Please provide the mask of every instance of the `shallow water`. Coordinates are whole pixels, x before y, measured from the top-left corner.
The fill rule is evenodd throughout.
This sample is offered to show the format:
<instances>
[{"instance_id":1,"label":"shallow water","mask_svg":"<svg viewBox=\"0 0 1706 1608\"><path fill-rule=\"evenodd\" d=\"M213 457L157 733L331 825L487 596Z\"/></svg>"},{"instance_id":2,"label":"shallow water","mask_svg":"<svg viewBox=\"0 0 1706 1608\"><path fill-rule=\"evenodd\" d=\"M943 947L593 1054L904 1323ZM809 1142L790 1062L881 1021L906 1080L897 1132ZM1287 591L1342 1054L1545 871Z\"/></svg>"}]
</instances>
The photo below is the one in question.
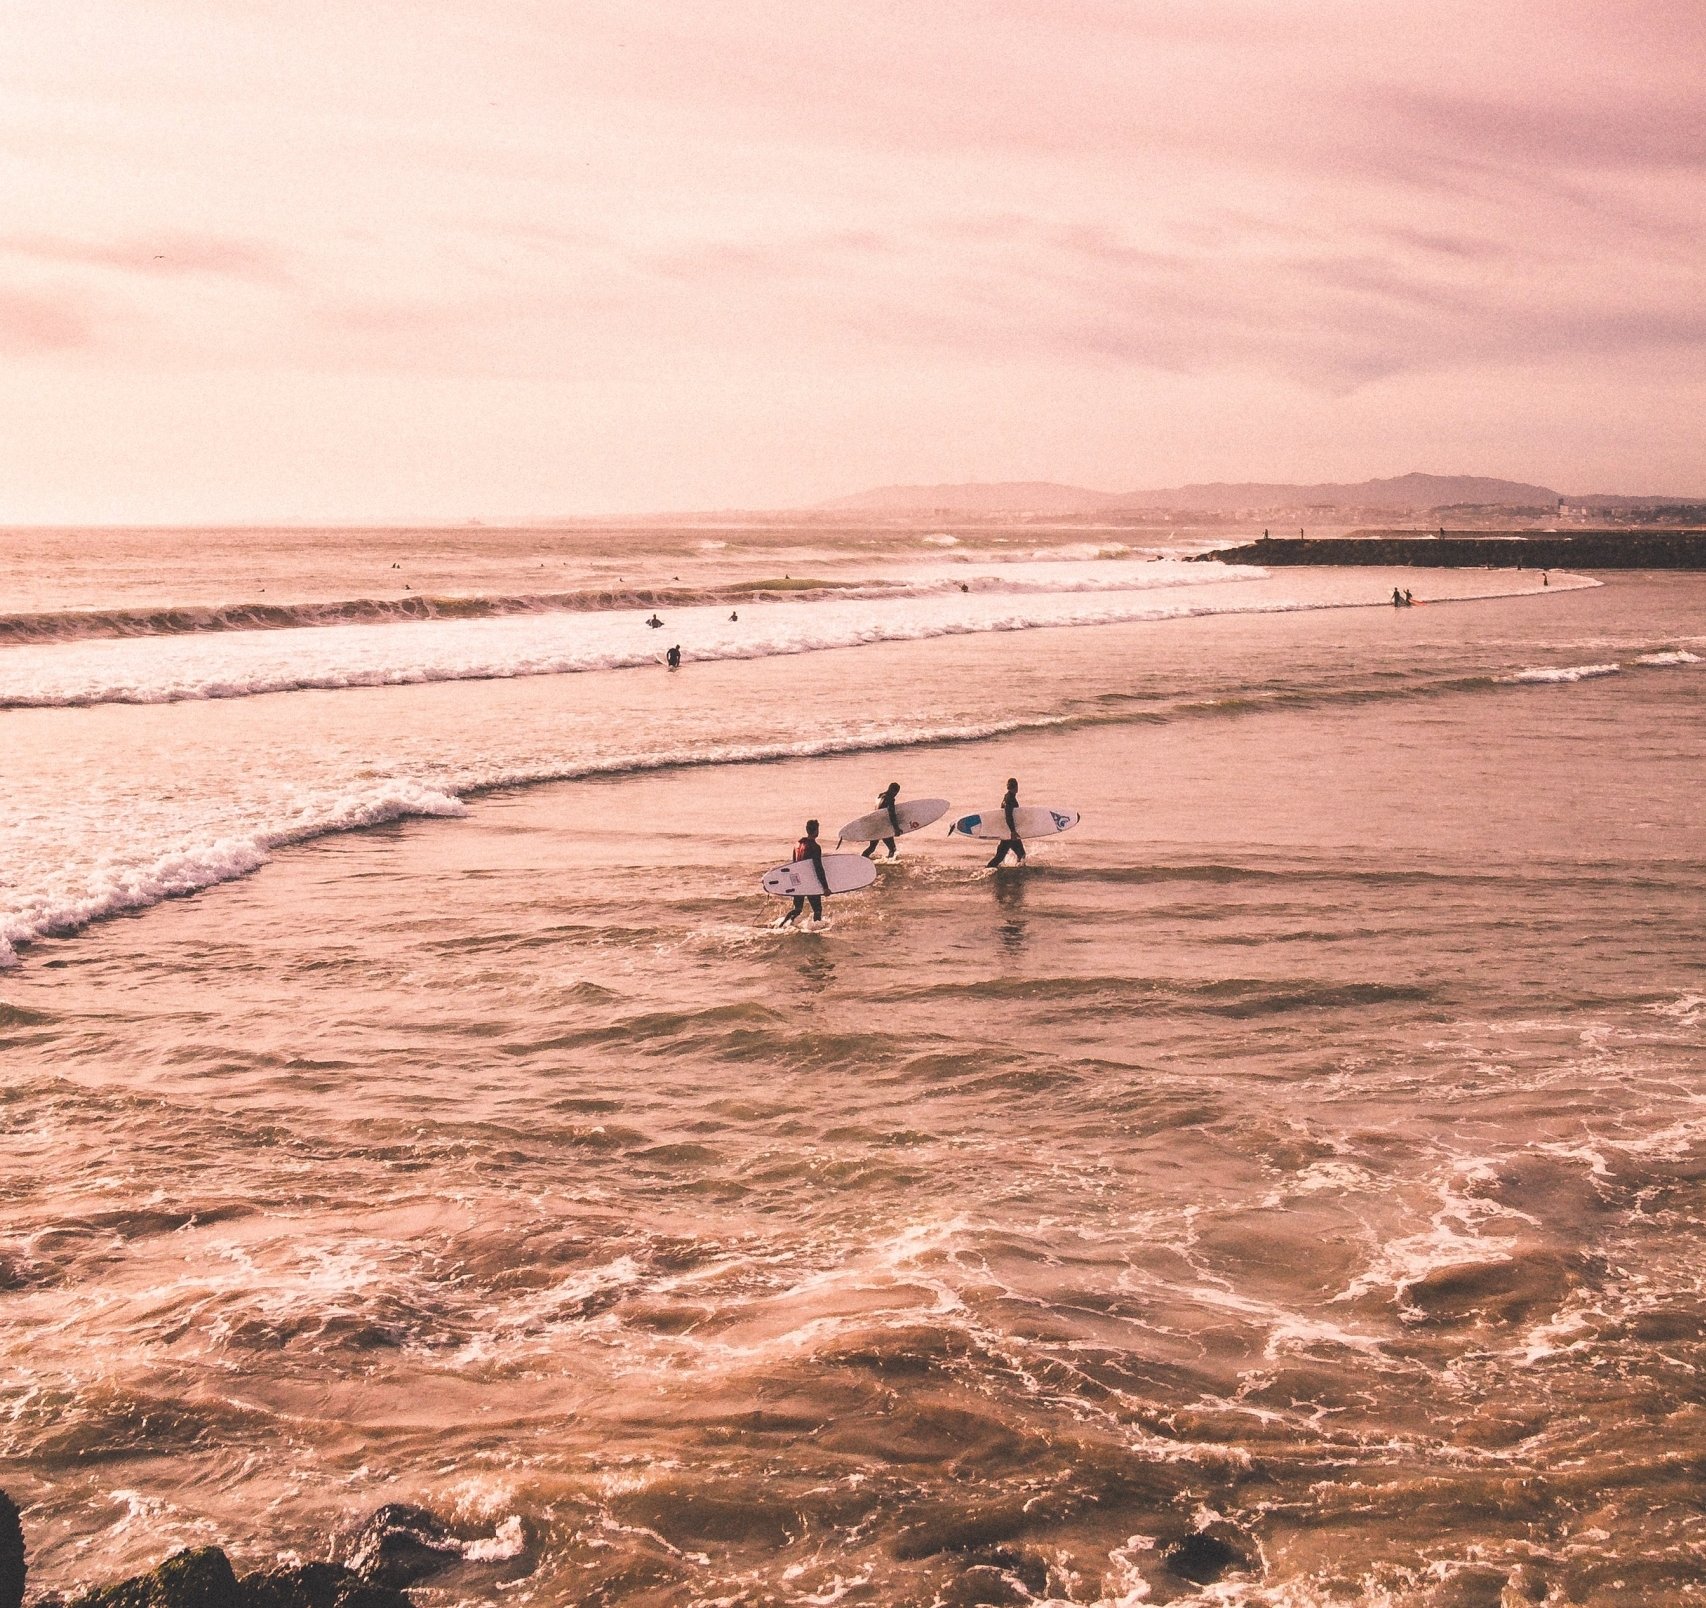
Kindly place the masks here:
<instances>
[{"instance_id":1,"label":"shallow water","mask_svg":"<svg viewBox=\"0 0 1706 1608\"><path fill-rule=\"evenodd\" d=\"M0 984L5 1090L5 1447L42 1585L111 1577L183 1540L221 1539L245 1562L315 1553L381 1500L418 1499L501 1538L430 1600L733 1602L1657 1603L1702 1594L1700 1217L1706 1201L1705 771L1706 587L1688 577L1615 576L1604 587L1422 608L1246 613L924 639L687 667L0 714L43 799L224 800L235 830L301 775L444 788L458 819L400 822L277 848L253 875L26 947ZM1017 874L983 871L976 847L923 832L818 934L772 934L755 881L815 812L832 833L886 782L987 807L1006 777L1085 818ZM1243 1556L1205 1587L1173 1546L1206 1525Z\"/></svg>"}]
</instances>

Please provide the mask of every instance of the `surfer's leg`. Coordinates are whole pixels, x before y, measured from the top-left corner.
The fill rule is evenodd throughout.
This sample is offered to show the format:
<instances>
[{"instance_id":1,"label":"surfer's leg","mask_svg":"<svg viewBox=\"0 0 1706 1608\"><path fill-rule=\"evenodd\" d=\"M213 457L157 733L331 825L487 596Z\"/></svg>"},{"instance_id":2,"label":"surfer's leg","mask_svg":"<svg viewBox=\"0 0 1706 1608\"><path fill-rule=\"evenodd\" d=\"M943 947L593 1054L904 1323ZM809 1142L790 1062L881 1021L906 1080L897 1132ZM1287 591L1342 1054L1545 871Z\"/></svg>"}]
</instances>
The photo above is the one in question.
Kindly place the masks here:
<instances>
[{"instance_id":1,"label":"surfer's leg","mask_svg":"<svg viewBox=\"0 0 1706 1608\"><path fill-rule=\"evenodd\" d=\"M871 858L877 846L877 842L873 839L861 853L862 857Z\"/></svg>"},{"instance_id":2,"label":"surfer's leg","mask_svg":"<svg viewBox=\"0 0 1706 1608\"><path fill-rule=\"evenodd\" d=\"M990 867L998 867L1003 864L1012 845L1012 839L1003 839L999 843L995 854L990 861L985 864Z\"/></svg>"},{"instance_id":3,"label":"surfer's leg","mask_svg":"<svg viewBox=\"0 0 1706 1608\"><path fill-rule=\"evenodd\" d=\"M811 909L812 916L815 921L821 921L823 917L822 897L816 894L807 896Z\"/></svg>"},{"instance_id":4,"label":"surfer's leg","mask_svg":"<svg viewBox=\"0 0 1706 1608\"><path fill-rule=\"evenodd\" d=\"M888 852L888 857L892 859L896 856L897 852L896 838L891 836L883 840Z\"/></svg>"},{"instance_id":5,"label":"surfer's leg","mask_svg":"<svg viewBox=\"0 0 1706 1608\"><path fill-rule=\"evenodd\" d=\"M792 925L798 918L805 907L805 897L796 895L793 900L792 908L777 922L778 927L784 927Z\"/></svg>"}]
</instances>

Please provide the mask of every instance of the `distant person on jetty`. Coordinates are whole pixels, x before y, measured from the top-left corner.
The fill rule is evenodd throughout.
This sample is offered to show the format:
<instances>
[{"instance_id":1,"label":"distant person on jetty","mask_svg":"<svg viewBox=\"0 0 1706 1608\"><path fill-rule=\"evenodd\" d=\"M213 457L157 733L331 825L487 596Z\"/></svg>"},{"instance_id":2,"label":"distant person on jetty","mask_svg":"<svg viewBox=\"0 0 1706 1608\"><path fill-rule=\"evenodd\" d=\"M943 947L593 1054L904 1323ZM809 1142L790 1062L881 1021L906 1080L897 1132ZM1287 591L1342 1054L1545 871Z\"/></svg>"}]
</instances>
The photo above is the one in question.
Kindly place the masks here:
<instances>
[{"instance_id":1,"label":"distant person on jetty","mask_svg":"<svg viewBox=\"0 0 1706 1608\"><path fill-rule=\"evenodd\" d=\"M1413 606L1413 597L1410 589L1406 588L1403 593L1403 603L1405 607Z\"/></svg>"},{"instance_id":2,"label":"distant person on jetty","mask_svg":"<svg viewBox=\"0 0 1706 1608\"><path fill-rule=\"evenodd\" d=\"M1008 835L998 845L995 856L986 864L990 867L1000 867L1010 851L1014 854L1018 864L1023 865L1026 858L1026 852L1016 824L1015 813L1019 805L1017 779L1008 778L1001 808Z\"/></svg>"},{"instance_id":3,"label":"distant person on jetty","mask_svg":"<svg viewBox=\"0 0 1706 1608\"><path fill-rule=\"evenodd\" d=\"M681 664L681 649L679 645L674 645L666 652L666 665L671 670L679 669Z\"/></svg>"},{"instance_id":4,"label":"distant person on jetty","mask_svg":"<svg viewBox=\"0 0 1706 1608\"><path fill-rule=\"evenodd\" d=\"M896 808L900 783L892 781L876 799L877 807L886 812L895 833L880 840L887 849L889 859L896 857L897 852L896 839L901 830ZM878 845L878 840L872 840L862 852L863 857L872 858Z\"/></svg>"},{"instance_id":5,"label":"distant person on jetty","mask_svg":"<svg viewBox=\"0 0 1706 1608\"><path fill-rule=\"evenodd\" d=\"M1394 607L1402 607L1404 601L1403 596L1399 588L1394 587L1392 594L1392 603Z\"/></svg>"},{"instance_id":6,"label":"distant person on jetty","mask_svg":"<svg viewBox=\"0 0 1706 1608\"><path fill-rule=\"evenodd\" d=\"M810 860L814 866L821 888L827 890L827 880L821 847L817 840L820 827L816 818L805 822L805 834L796 844L791 858L796 862ZM823 918L822 896L818 894L794 895L792 907L777 924L778 929L792 926L809 902L813 920L821 922Z\"/></svg>"},{"instance_id":7,"label":"distant person on jetty","mask_svg":"<svg viewBox=\"0 0 1706 1608\"><path fill-rule=\"evenodd\" d=\"M1543 570L1542 577L1542 583L1543 587L1549 587L1549 572Z\"/></svg>"}]
</instances>

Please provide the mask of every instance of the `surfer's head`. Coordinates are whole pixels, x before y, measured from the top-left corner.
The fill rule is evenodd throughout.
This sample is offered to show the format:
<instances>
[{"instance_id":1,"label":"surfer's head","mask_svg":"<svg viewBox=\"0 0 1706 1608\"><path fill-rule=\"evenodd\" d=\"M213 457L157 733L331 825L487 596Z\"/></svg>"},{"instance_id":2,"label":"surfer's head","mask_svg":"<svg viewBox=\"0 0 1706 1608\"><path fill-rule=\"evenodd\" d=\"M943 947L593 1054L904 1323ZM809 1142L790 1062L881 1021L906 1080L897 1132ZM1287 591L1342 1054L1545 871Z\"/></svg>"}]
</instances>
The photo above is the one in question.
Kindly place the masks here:
<instances>
[{"instance_id":1,"label":"surfer's head","mask_svg":"<svg viewBox=\"0 0 1706 1608\"><path fill-rule=\"evenodd\" d=\"M889 796L897 795L900 789L900 784L897 782L892 782L885 788L885 793Z\"/></svg>"},{"instance_id":2,"label":"surfer's head","mask_svg":"<svg viewBox=\"0 0 1706 1608\"><path fill-rule=\"evenodd\" d=\"M1015 778L1008 778L1006 785L1008 792L1017 792L1019 784Z\"/></svg>"},{"instance_id":3,"label":"surfer's head","mask_svg":"<svg viewBox=\"0 0 1706 1608\"><path fill-rule=\"evenodd\" d=\"M818 820L809 818L805 825L805 829L807 837L816 837L820 829L820 824Z\"/></svg>"}]
</instances>

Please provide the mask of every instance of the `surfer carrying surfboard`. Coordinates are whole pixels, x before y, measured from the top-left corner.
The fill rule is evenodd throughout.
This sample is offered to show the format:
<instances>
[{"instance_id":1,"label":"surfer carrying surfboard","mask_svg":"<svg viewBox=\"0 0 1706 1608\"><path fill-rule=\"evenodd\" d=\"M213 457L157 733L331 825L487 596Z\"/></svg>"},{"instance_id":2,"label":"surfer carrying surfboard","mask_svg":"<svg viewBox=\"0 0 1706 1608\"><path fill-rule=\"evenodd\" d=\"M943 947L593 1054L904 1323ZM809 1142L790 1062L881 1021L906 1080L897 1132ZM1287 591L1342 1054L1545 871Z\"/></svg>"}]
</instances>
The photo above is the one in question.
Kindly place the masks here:
<instances>
[{"instance_id":1,"label":"surfer carrying surfboard","mask_svg":"<svg viewBox=\"0 0 1706 1608\"><path fill-rule=\"evenodd\" d=\"M894 831L891 835L870 842L862 853L865 858L872 858L880 840L887 849L889 859L897 856L896 838L903 829L896 808L900 784L892 781L876 799L877 809L885 813Z\"/></svg>"},{"instance_id":2,"label":"surfer carrying surfboard","mask_svg":"<svg viewBox=\"0 0 1706 1608\"><path fill-rule=\"evenodd\" d=\"M817 837L820 828L817 819L809 819L805 824L805 835L797 842L792 857L795 862L810 860L814 867L820 888L828 890L829 882L823 860L823 853ZM789 927L797 920L809 902L813 920L821 922L823 918L822 894L798 894L793 896L792 907L777 924L778 928Z\"/></svg>"},{"instance_id":3,"label":"surfer carrying surfboard","mask_svg":"<svg viewBox=\"0 0 1706 1608\"><path fill-rule=\"evenodd\" d=\"M1016 824L1015 813L1019 806L1017 779L1008 778L1001 808L1008 835L1000 841L992 859L986 864L990 867L1000 867L1010 851L1014 854L1018 864L1022 865L1026 858L1026 852Z\"/></svg>"}]
</instances>

